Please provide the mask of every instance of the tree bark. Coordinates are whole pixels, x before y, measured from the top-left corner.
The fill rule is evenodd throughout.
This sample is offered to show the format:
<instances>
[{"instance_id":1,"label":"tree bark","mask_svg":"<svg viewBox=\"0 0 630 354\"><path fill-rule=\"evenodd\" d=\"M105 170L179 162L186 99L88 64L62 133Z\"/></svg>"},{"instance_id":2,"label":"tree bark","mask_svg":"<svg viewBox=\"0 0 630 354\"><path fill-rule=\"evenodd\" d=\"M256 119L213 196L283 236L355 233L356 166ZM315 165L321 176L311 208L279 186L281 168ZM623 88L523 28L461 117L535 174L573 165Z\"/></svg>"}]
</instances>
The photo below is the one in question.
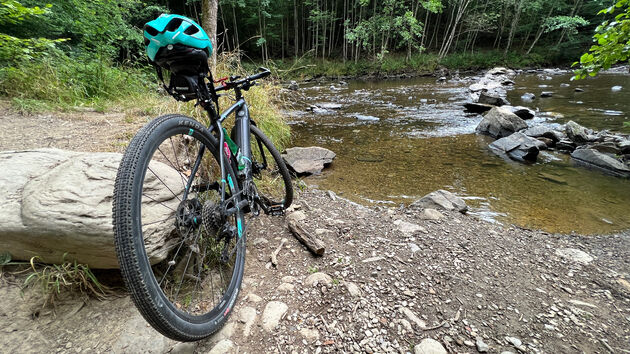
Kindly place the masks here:
<instances>
[{"instance_id":1,"label":"tree bark","mask_svg":"<svg viewBox=\"0 0 630 354\"><path fill-rule=\"evenodd\" d=\"M202 27L206 32L210 38L213 48L211 59L212 70L216 67L216 62L217 42L216 38L217 26L218 4L218 0L202 0Z\"/></svg>"}]
</instances>

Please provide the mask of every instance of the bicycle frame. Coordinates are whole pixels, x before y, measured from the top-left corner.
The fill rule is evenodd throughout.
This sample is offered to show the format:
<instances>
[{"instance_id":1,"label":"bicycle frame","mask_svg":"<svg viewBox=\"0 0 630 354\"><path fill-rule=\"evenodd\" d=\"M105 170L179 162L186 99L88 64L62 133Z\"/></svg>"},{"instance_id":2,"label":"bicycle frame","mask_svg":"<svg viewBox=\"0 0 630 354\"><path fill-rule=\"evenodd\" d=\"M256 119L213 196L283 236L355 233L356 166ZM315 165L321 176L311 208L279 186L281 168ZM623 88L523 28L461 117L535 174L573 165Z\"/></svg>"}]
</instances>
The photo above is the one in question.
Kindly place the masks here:
<instances>
[{"instance_id":1,"label":"bicycle frame","mask_svg":"<svg viewBox=\"0 0 630 354\"><path fill-rule=\"evenodd\" d=\"M208 129L211 135L216 130L218 136L219 158L221 173L220 195L222 201L229 202L225 199L226 193L226 184L230 184L230 189L234 189L233 180L228 176L226 181L226 163L231 163L234 168L239 171L239 176L243 176L237 182L241 188L240 193L246 196L239 204L225 211L230 215L239 209L254 202L254 196L250 187L252 179L252 155L250 143L250 119L248 106L242 94L243 89L247 90L251 86L250 82L267 73L261 73L237 82L231 82L229 86L225 84L225 79L219 80L224 84L216 88L211 85L204 85L206 89L197 93L203 98L198 98L198 104L204 108L210 119ZM238 156L233 156L227 144L222 123L233 113L235 113L235 139L234 143L238 146ZM233 88L236 96L236 102L219 115L219 108L217 91L221 91ZM191 170L191 176L195 175L202 162L202 158L206 146L201 146L196 160ZM184 192L184 198L187 198L193 181L191 177ZM204 97L203 91L207 92L209 97ZM211 72L208 79L213 82Z\"/></svg>"}]
</instances>

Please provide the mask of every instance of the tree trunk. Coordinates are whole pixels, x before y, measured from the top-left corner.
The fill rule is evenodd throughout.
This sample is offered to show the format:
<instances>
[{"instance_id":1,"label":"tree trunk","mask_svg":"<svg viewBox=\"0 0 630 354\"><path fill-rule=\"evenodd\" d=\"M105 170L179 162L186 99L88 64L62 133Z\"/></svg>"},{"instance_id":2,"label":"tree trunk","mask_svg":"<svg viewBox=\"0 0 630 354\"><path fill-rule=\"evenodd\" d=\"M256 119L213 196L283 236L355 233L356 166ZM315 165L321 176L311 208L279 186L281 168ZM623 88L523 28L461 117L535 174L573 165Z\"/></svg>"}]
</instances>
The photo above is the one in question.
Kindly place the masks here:
<instances>
[{"instance_id":1,"label":"tree trunk","mask_svg":"<svg viewBox=\"0 0 630 354\"><path fill-rule=\"evenodd\" d=\"M542 21L539 29L534 39L534 40L529 48L526 53L526 55L529 55L532 50L537 42L540 38L543 32L544 32L546 19L550 17L553 11L554 7L552 6L551 6L549 11Z\"/></svg>"},{"instance_id":2,"label":"tree trunk","mask_svg":"<svg viewBox=\"0 0 630 354\"><path fill-rule=\"evenodd\" d=\"M506 56L511 46L513 38L515 34L516 30L516 28L520 19L520 17L522 6L523 0L518 0L517 6L512 23L508 37L508 41L506 47L504 51L504 56Z\"/></svg>"},{"instance_id":3,"label":"tree trunk","mask_svg":"<svg viewBox=\"0 0 630 354\"><path fill-rule=\"evenodd\" d=\"M294 51L295 57L297 60L298 54L299 42L298 37L299 39L298 33L299 29L298 18L298 12L296 0L294 0L293 5L294 3Z\"/></svg>"},{"instance_id":4,"label":"tree trunk","mask_svg":"<svg viewBox=\"0 0 630 354\"><path fill-rule=\"evenodd\" d=\"M217 26L218 4L218 0L202 0L202 28L206 31L210 38L212 43L213 49L211 59L212 70L216 67L216 59L217 45L216 36Z\"/></svg>"}]
</instances>

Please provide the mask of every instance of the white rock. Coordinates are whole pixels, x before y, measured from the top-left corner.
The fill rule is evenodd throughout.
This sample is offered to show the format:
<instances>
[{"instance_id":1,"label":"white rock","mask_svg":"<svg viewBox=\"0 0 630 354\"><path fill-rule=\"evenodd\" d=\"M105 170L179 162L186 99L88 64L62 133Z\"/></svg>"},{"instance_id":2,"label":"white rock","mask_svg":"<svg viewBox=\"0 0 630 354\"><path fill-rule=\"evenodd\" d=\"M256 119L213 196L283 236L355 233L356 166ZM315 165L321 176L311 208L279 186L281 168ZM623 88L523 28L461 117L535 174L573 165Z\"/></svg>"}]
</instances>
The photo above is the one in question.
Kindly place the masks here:
<instances>
[{"instance_id":1,"label":"white rock","mask_svg":"<svg viewBox=\"0 0 630 354\"><path fill-rule=\"evenodd\" d=\"M220 341L215 345L213 347L208 353L209 354L220 354L233 353L235 349L234 343L230 340L229 339L225 339Z\"/></svg>"},{"instance_id":2,"label":"white rock","mask_svg":"<svg viewBox=\"0 0 630 354\"><path fill-rule=\"evenodd\" d=\"M332 278L328 275L324 273L321 272L317 272L308 276L305 281L306 286L312 286L316 284L316 283L322 285L328 285L332 284Z\"/></svg>"},{"instance_id":3,"label":"white rock","mask_svg":"<svg viewBox=\"0 0 630 354\"><path fill-rule=\"evenodd\" d=\"M571 299L567 301L570 303L579 306L584 306L593 308L597 308L597 306L593 304L578 300Z\"/></svg>"},{"instance_id":4,"label":"white rock","mask_svg":"<svg viewBox=\"0 0 630 354\"><path fill-rule=\"evenodd\" d=\"M315 329L302 328L299 332L307 341L312 342L319 340L320 334L319 336L319 331Z\"/></svg>"},{"instance_id":5,"label":"white rock","mask_svg":"<svg viewBox=\"0 0 630 354\"><path fill-rule=\"evenodd\" d=\"M419 318L413 311L406 307L400 307L400 312L406 316L408 320L420 329L422 329L426 328L426 322Z\"/></svg>"},{"instance_id":6,"label":"white rock","mask_svg":"<svg viewBox=\"0 0 630 354\"><path fill-rule=\"evenodd\" d=\"M281 280L284 283L293 283L295 281L295 277L287 275L287 276L282 277Z\"/></svg>"},{"instance_id":7,"label":"white rock","mask_svg":"<svg viewBox=\"0 0 630 354\"><path fill-rule=\"evenodd\" d=\"M427 220L439 220L444 218L445 217L442 213L435 209L431 208L426 208L419 215L420 219Z\"/></svg>"},{"instance_id":8,"label":"white rock","mask_svg":"<svg viewBox=\"0 0 630 354\"><path fill-rule=\"evenodd\" d=\"M146 321L137 313L132 316L125 325L120 332L120 336L116 340L112 346L112 351L116 353L128 352L129 353L138 353L142 352L149 353L162 353L168 351L169 346L176 343L170 340L162 335L151 327L147 325Z\"/></svg>"},{"instance_id":9,"label":"white rock","mask_svg":"<svg viewBox=\"0 0 630 354\"><path fill-rule=\"evenodd\" d=\"M243 307L239 312L239 321L244 323L243 334L247 338L251 333L251 329L257 317L255 308L249 307Z\"/></svg>"},{"instance_id":10,"label":"white rock","mask_svg":"<svg viewBox=\"0 0 630 354\"><path fill-rule=\"evenodd\" d=\"M282 283L279 287L278 285L277 291L282 292L293 292L295 288L296 287L292 284L286 283Z\"/></svg>"},{"instance_id":11,"label":"white rock","mask_svg":"<svg viewBox=\"0 0 630 354\"><path fill-rule=\"evenodd\" d=\"M266 331L271 332L278 326L280 321L287 311L288 307L285 303L277 301L270 301L266 306L263 312L262 317L262 326Z\"/></svg>"},{"instance_id":12,"label":"white rock","mask_svg":"<svg viewBox=\"0 0 630 354\"><path fill-rule=\"evenodd\" d=\"M82 153L53 149L0 152L0 235L3 250L10 252L13 260L28 260L37 254L44 263L59 263L69 260L87 264L92 268L118 268L112 225L112 197L115 179L122 155L115 153ZM143 222L156 221L147 230L147 237L151 242L146 248L152 264L162 261L176 243L166 241L172 230L171 210L176 209L179 202L168 189L161 187L161 182L152 174L147 174L145 187L150 198L143 200ZM179 173L165 164L154 162L150 167L177 193L184 190Z\"/></svg>"},{"instance_id":13,"label":"white rock","mask_svg":"<svg viewBox=\"0 0 630 354\"><path fill-rule=\"evenodd\" d=\"M360 289L355 283L351 282L344 282L344 283L349 294L353 297L360 297L361 295L361 291Z\"/></svg>"},{"instance_id":14,"label":"white rock","mask_svg":"<svg viewBox=\"0 0 630 354\"><path fill-rule=\"evenodd\" d=\"M307 218L305 213L302 211L294 211L286 216L287 221L289 220L300 221L304 220Z\"/></svg>"},{"instance_id":15,"label":"white rock","mask_svg":"<svg viewBox=\"0 0 630 354\"><path fill-rule=\"evenodd\" d=\"M556 250L555 254L567 260L584 265L586 265L593 261L593 257L587 253L578 249L570 248L561 248Z\"/></svg>"},{"instance_id":16,"label":"white rock","mask_svg":"<svg viewBox=\"0 0 630 354\"><path fill-rule=\"evenodd\" d=\"M468 208L464 200L463 199L448 191L444 190L437 190L426 195L420 199L413 202L410 206L410 208L426 208L452 210L456 210L465 213Z\"/></svg>"},{"instance_id":17,"label":"white rock","mask_svg":"<svg viewBox=\"0 0 630 354\"><path fill-rule=\"evenodd\" d=\"M394 221L394 223L402 233L408 236L410 236L419 231L426 233L427 231L425 228L419 225L407 222L399 219L399 220Z\"/></svg>"},{"instance_id":18,"label":"white rock","mask_svg":"<svg viewBox=\"0 0 630 354\"><path fill-rule=\"evenodd\" d=\"M251 302L254 303L258 303L262 301L262 298L259 296L253 293L249 293L247 296L246 300Z\"/></svg>"},{"instance_id":19,"label":"white rock","mask_svg":"<svg viewBox=\"0 0 630 354\"><path fill-rule=\"evenodd\" d=\"M418 345L414 346L414 354L447 354L447 352L440 342L430 338L426 338L421 341Z\"/></svg>"}]
</instances>

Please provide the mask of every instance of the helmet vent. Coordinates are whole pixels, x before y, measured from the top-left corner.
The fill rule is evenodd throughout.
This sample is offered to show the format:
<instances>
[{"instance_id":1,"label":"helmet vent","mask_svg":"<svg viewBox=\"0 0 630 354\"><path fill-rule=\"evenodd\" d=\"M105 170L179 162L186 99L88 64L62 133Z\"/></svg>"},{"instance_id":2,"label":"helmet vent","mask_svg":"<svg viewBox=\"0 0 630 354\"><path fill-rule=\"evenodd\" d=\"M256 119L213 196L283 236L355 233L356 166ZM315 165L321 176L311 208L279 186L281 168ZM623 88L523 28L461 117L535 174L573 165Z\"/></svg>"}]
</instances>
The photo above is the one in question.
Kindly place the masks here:
<instances>
[{"instance_id":1,"label":"helmet vent","mask_svg":"<svg viewBox=\"0 0 630 354\"><path fill-rule=\"evenodd\" d=\"M195 26L193 25L189 27L184 31L184 34L188 35L192 35L200 31L199 30L196 26Z\"/></svg>"},{"instance_id":2,"label":"helmet vent","mask_svg":"<svg viewBox=\"0 0 630 354\"><path fill-rule=\"evenodd\" d=\"M174 31L179 28L183 21L182 19L178 18L174 18L168 23L165 29L165 31L173 32Z\"/></svg>"},{"instance_id":3,"label":"helmet vent","mask_svg":"<svg viewBox=\"0 0 630 354\"><path fill-rule=\"evenodd\" d=\"M144 29L149 35L154 36L158 35L159 32L154 28L152 26L146 25L145 24Z\"/></svg>"}]
</instances>

